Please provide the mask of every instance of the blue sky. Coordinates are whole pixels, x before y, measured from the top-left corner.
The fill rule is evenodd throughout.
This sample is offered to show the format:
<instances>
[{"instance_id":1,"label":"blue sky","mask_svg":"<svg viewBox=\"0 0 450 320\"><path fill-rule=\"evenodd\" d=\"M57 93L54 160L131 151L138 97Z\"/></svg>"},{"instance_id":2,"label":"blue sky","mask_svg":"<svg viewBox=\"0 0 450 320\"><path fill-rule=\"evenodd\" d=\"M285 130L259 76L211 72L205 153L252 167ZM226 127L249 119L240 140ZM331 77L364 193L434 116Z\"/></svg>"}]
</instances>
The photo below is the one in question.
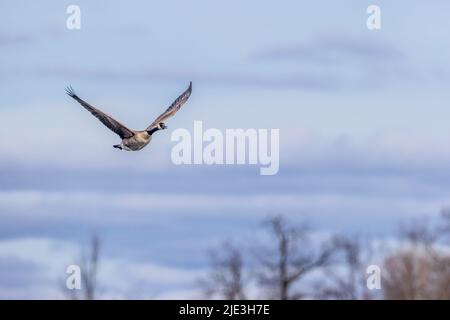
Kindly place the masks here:
<instances>
[{"instance_id":1,"label":"blue sky","mask_svg":"<svg viewBox=\"0 0 450 320\"><path fill-rule=\"evenodd\" d=\"M62 296L58 281L64 274L64 266L73 261L91 233L98 233L103 239L105 266L102 274L106 297L195 297L193 282L206 266L205 249L225 238L246 241L263 218L280 212L296 223L308 218L321 233L354 232L384 238L396 231L398 221L420 216L434 216L450 202L450 157L448 137L450 67L448 2L366 1L280 1L231 1L216 3L206 1L124 2L95 1L41 2L17 1L0 3L0 122L0 298L37 298ZM280 172L275 176L260 176L256 166L174 166L170 159L170 132L178 127L192 130L194 120L202 120L206 128L280 128ZM71 84L80 96L133 128L143 129L170 104L192 79L195 88L187 105L168 123L169 130L155 136L150 147L136 153L119 152L111 147L119 140L64 93L64 86ZM366 28L366 7L372 3L381 6L382 30L371 31ZM81 7L81 30L66 29L66 7L74 3Z\"/></svg>"}]
</instances>

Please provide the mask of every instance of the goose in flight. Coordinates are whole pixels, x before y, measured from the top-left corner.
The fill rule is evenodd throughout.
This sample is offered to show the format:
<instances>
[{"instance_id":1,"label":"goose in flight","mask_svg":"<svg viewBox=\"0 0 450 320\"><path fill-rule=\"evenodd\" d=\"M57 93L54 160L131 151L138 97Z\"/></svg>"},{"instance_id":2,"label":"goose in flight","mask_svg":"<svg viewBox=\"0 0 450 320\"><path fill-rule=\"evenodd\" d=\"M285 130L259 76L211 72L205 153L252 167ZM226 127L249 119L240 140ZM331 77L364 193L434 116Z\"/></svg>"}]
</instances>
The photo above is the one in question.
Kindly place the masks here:
<instances>
[{"instance_id":1,"label":"goose in flight","mask_svg":"<svg viewBox=\"0 0 450 320\"><path fill-rule=\"evenodd\" d=\"M123 141L119 144L112 146L121 150L134 151L140 150L150 143L153 133L159 130L163 130L167 128L164 122L175 114L188 99L190 97L192 90L192 82L190 82L189 86L167 109L167 110L154 120L145 130L139 131L131 130L119 122L109 115L89 104L77 96L75 92L71 86L66 88L66 93L79 103L107 127L118 135Z\"/></svg>"}]
</instances>

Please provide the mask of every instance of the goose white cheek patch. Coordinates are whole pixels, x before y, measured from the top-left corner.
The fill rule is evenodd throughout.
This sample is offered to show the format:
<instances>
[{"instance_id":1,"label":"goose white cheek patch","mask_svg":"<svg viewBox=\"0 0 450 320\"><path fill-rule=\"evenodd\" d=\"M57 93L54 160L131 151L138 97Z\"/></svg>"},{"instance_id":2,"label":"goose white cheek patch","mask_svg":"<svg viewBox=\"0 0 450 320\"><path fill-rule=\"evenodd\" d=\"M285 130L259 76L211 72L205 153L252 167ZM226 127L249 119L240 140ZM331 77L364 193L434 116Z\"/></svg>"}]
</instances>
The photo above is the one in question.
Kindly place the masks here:
<instances>
[{"instance_id":1,"label":"goose white cheek patch","mask_svg":"<svg viewBox=\"0 0 450 320\"><path fill-rule=\"evenodd\" d=\"M194 121L193 136L189 130L181 128L174 130L171 135L171 140L178 143L173 146L171 153L172 162L176 165L189 165L194 164L199 165L203 164L208 165L260 165L260 175L274 175L278 173L279 169L279 129L226 129L225 132L214 128L210 128L204 131L202 121Z\"/></svg>"}]
</instances>

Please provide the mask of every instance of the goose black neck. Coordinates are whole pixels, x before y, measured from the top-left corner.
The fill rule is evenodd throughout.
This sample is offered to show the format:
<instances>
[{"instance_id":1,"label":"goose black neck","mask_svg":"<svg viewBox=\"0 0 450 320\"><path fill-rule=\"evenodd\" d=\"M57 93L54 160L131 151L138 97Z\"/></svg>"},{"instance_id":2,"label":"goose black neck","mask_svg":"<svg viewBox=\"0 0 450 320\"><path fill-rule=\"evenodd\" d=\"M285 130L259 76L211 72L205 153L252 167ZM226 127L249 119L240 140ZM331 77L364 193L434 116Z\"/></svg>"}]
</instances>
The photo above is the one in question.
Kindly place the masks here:
<instances>
[{"instance_id":1,"label":"goose black neck","mask_svg":"<svg viewBox=\"0 0 450 320\"><path fill-rule=\"evenodd\" d=\"M161 129L158 128L160 127L155 127L149 130L147 130L147 132L150 136L151 135L155 132Z\"/></svg>"}]
</instances>

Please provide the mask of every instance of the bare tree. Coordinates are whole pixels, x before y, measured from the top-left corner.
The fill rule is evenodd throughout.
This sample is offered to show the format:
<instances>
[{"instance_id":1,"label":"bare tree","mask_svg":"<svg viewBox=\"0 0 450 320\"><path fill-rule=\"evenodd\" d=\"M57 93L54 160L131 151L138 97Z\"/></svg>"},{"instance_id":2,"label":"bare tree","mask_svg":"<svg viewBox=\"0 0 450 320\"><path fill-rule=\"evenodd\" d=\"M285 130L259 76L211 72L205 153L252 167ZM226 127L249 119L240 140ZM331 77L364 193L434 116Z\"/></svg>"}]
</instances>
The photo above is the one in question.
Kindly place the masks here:
<instances>
[{"instance_id":1,"label":"bare tree","mask_svg":"<svg viewBox=\"0 0 450 320\"><path fill-rule=\"evenodd\" d=\"M440 227L435 228L426 221L412 222L408 227L404 227L401 234L401 239L405 240L404 247L398 250L386 258L384 264L384 270L383 289L385 299L450 299L450 255L439 247L439 233Z\"/></svg>"},{"instance_id":2,"label":"bare tree","mask_svg":"<svg viewBox=\"0 0 450 320\"><path fill-rule=\"evenodd\" d=\"M95 234L91 239L90 248L90 252L87 253L87 256L83 256L81 265L82 275L82 282L84 286L85 290L85 300L94 300L96 296L97 284L97 276L99 259L100 247L100 242L98 237Z\"/></svg>"},{"instance_id":3,"label":"bare tree","mask_svg":"<svg viewBox=\"0 0 450 320\"><path fill-rule=\"evenodd\" d=\"M449 240L450 242L450 207L446 207L442 209L441 214L441 224L439 228L438 229L438 234L448 242Z\"/></svg>"},{"instance_id":4,"label":"bare tree","mask_svg":"<svg viewBox=\"0 0 450 320\"><path fill-rule=\"evenodd\" d=\"M330 262L333 251L332 246L320 246L312 245L309 240L309 228L305 225L297 227L289 226L282 216L275 216L266 223L275 244L275 248L271 248L266 246L258 248L256 256L258 264L257 271L257 275L259 284L268 289L271 294L271 298L283 300L292 299L298 299L304 297L306 293L298 291L294 291L294 285L308 274L325 266Z\"/></svg>"},{"instance_id":5,"label":"bare tree","mask_svg":"<svg viewBox=\"0 0 450 320\"><path fill-rule=\"evenodd\" d=\"M384 299L408 300L415 299L450 299L448 292L448 278L450 274L438 269L435 259L425 251L409 250L405 250L390 256L385 260L384 267L385 276L383 279Z\"/></svg>"},{"instance_id":6,"label":"bare tree","mask_svg":"<svg viewBox=\"0 0 450 320\"><path fill-rule=\"evenodd\" d=\"M68 295L70 299L79 300L77 299L92 300L96 299L98 286L97 279L99 263L100 251L100 241L98 235L93 235L90 240L89 247L89 251L83 251L80 260L79 265L81 272L81 290L71 290ZM64 290L67 292L67 289Z\"/></svg>"},{"instance_id":7,"label":"bare tree","mask_svg":"<svg viewBox=\"0 0 450 320\"><path fill-rule=\"evenodd\" d=\"M366 284L366 269L371 256L371 250L368 245L364 246L363 242L357 237L338 236L333 239L333 243L335 250L335 265L325 268L326 278L329 281L320 281L316 286L316 297L322 299L333 299L350 300L363 299L367 300L372 298L367 289Z\"/></svg>"},{"instance_id":8,"label":"bare tree","mask_svg":"<svg viewBox=\"0 0 450 320\"><path fill-rule=\"evenodd\" d=\"M207 297L216 297L229 300L246 299L246 296L244 290L244 264L243 255L238 247L235 246L228 242L224 242L219 248L210 251L209 257L211 270L207 277L199 280L199 284Z\"/></svg>"},{"instance_id":9,"label":"bare tree","mask_svg":"<svg viewBox=\"0 0 450 320\"><path fill-rule=\"evenodd\" d=\"M430 249L438 240L440 236L440 232L436 232L436 227L432 225L428 219L422 218L418 219L412 220L407 223L405 223L400 226L399 235L400 240L406 241L409 244L413 246L422 247Z\"/></svg>"}]
</instances>

